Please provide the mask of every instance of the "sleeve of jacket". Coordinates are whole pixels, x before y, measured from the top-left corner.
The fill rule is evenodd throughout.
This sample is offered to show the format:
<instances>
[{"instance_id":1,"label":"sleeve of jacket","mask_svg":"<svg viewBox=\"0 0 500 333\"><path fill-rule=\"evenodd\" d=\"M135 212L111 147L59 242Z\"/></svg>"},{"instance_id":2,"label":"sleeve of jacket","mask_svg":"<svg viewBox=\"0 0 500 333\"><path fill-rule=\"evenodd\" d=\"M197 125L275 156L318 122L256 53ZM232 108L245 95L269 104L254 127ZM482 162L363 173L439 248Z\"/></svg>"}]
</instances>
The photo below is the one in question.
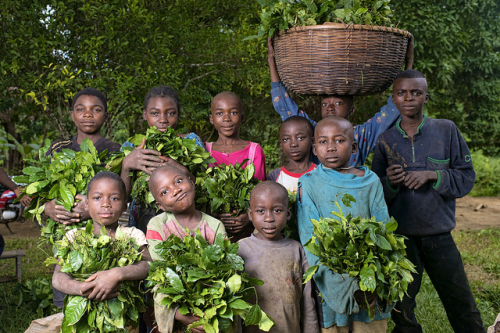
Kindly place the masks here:
<instances>
[{"instance_id":1,"label":"sleeve of jacket","mask_svg":"<svg viewBox=\"0 0 500 333\"><path fill-rule=\"evenodd\" d=\"M374 186L371 199L370 207L371 215L375 217L378 222L383 222L384 224L388 222L390 218L386 202L384 199L384 192L382 184L378 181L372 186Z\"/></svg>"},{"instance_id":2,"label":"sleeve of jacket","mask_svg":"<svg viewBox=\"0 0 500 333\"><path fill-rule=\"evenodd\" d=\"M468 194L473 189L475 178L475 172L473 168L470 151L466 143L455 124L451 125L450 132L451 139L450 144L450 167L447 169L436 170L438 177L437 181L434 183L433 188L444 197L453 198L460 198Z\"/></svg>"},{"instance_id":3,"label":"sleeve of jacket","mask_svg":"<svg viewBox=\"0 0 500 333\"><path fill-rule=\"evenodd\" d=\"M392 101L392 96L389 97L386 105L381 108L379 112L375 113L375 115L366 122L364 124L356 126L358 133L358 137L357 139L359 148L359 156L358 160L364 162L369 154L374 150L379 135L381 134L395 124L400 117L400 113Z\"/></svg>"},{"instance_id":4,"label":"sleeve of jacket","mask_svg":"<svg viewBox=\"0 0 500 333\"><path fill-rule=\"evenodd\" d=\"M399 186L393 188L389 183L387 175L386 170L389 166L389 164L383 142L384 138L380 137L376 145L374 155L372 162L371 170L378 176L382 185L384 197L388 206L392 202L397 195L399 191Z\"/></svg>"},{"instance_id":5,"label":"sleeve of jacket","mask_svg":"<svg viewBox=\"0 0 500 333\"><path fill-rule=\"evenodd\" d=\"M335 273L326 267L320 264L318 257L311 253L304 247L307 260L310 266L319 265L319 269L313 278L324 300L331 309L340 314L347 314L358 313L360 310L354 298L354 293L359 287L356 279L348 276L348 274L341 274ZM303 246L314 234L311 219L319 220L319 212L305 189L299 179L298 191L297 210L297 217L300 240ZM300 196L301 192L302 187L302 196Z\"/></svg>"},{"instance_id":6,"label":"sleeve of jacket","mask_svg":"<svg viewBox=\"0 0 500 333\"><path fill-rule=\"evenodd\" d=\"M314 127L317 122L311 120L307 114L299 109L297 105L293 100L288 94L286 90L281 81L277 82L271 82L271 97L273 102L273 106L275 110L280 116L283 121L292 116L300 116L305 118L309 120Z\"/></svg>"}]
</instances>

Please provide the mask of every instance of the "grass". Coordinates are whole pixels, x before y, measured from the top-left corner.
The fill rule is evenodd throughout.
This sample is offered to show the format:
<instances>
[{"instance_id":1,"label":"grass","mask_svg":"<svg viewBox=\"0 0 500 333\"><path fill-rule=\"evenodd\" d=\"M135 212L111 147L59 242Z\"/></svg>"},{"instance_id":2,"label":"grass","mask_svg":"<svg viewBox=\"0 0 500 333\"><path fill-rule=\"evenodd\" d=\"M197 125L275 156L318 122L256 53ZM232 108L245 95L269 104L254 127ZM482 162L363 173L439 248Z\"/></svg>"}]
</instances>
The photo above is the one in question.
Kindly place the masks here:
<instances>
[{"instance_id":1,"label":"grass","mask_svg":"<svg viewBox=\"0 0 500 333\"><path fill-rule=\"evenodd\" d=\"M497 315L500 311L500 229L498 230L470 231L453 232L453 235L461 252L471 287L483 319L485 327L492 325ZM15 282L3 283L0 292L0 321L1 325L0 332L11 333L25 332L32 320L38 318L32 305L24 303L19 304L19 294L14 292ZM420 292L417 297L417 306L416 315L425 332L438 332L442 333L453 332L447 319L446 314L437 294L428 277L424 276ZM22 278L25 283L28 279L42 278L51 278L53 268L44 266L43 261L52 253L50 244L38 248L38 239L6 239L6 250L17 249L24 249L28 255L22 260ZM0 265L0 277L15 274L14 260L1 260ZM389 326L388 333L392 330L393 324L389 319Z\"/></svg>"}]
</instances>

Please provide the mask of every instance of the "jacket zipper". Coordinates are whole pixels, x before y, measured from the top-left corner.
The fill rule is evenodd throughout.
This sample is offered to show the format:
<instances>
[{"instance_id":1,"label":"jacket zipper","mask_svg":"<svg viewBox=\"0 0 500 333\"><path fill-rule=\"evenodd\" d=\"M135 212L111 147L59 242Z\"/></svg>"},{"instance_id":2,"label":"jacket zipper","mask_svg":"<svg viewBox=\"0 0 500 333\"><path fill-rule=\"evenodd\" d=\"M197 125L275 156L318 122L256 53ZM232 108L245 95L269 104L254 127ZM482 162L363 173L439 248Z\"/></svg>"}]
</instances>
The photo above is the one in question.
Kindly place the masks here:
<instances>
[{"instance_id":1,"label":"jacket zipper","mask_svg":"<svg viewBox=\"0 0 500 333\"><path fill-rule=\"evenodd\" d=\"M413 138L411 138L412 148L412 160L414 164L415 162L415 153L414 146L414 142Z\"/></svg>"}]
</instances>

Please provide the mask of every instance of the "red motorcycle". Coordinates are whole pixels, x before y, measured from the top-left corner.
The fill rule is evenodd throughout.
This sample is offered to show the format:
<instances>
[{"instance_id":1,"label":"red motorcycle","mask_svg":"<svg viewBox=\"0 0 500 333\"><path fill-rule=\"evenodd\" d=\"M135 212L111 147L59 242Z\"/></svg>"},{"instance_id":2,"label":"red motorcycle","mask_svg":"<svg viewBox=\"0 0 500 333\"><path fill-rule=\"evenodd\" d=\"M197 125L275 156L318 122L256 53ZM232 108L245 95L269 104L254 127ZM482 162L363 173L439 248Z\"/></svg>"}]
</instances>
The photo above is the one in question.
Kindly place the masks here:
<instances>
[{"instance_id":1,"label":"red motorcycle","mask_svg":"<svg viewBox=\"0 0 500 333\"><path fill-rule=\"evenodd\" d=\"M0 197L0 223L5 224L10 232L13 233L8 224L16 221L23 222L25 221L24 212L24 208L19 201L18 203L14 203L14 201L17 197L13 191L0 186L0 193L2 193Z\"/></svg>"}]
</instances>

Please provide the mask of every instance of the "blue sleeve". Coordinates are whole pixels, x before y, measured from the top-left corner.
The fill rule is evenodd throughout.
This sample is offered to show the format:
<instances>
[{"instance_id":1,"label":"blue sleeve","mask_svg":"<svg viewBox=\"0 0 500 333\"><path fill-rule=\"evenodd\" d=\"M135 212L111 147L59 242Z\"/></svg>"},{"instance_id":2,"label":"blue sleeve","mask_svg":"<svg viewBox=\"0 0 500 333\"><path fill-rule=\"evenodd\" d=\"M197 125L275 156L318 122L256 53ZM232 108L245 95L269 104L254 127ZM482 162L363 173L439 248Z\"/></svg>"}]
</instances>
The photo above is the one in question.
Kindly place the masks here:
<instances>
[{"instance_id":1,"label":"blue sleeve","mask_svg":"<svg viewBox=\"0 0 500 333\"><path fill-rule=\"evenodd\" d=\"M126 147L134 147L134 146L131 142L127 141L125 141L122 145L120 149L120 151L123 151L123 148Z\"/></svg>"},{"instance_id":2,"label":"blue sleeve","mask_svg":"<svg viewBox=\"0 0 500 333\"><path fill-rule=\"evenodd\" d=\"M447 169L436 170L438 178L433 187L435 190L443 196L449 198L460 198L468 194L473 189L475 178L475 172L472 163L469 149L466 143L455 124L453 124L451 129L450 160L450 167Z\"/></svg>"},{"instance_id":3,"label":"blue sleeve","mask_svg":"<svg viewBox=\"0 0 500 333\"><path fill-rule=\"evenodd\" d=\"M205 145L203 141L198 135L193 132L190 132L183 138L188 139L195 140L196 144L201 147L205 150L207 150L206 149Z\"/></svg>"},{"instance_id":4,"label":"blue sleeve","mask_svg":"<svg viewBox=\"0 0 500 333\"><path fill-rule=\"evenodd\" d=\"M356 279L348 276L348 274L341 274L335 273L325 266L321 265L317 256L313 255L304 247L307 260L310 266L319 265L319 269L313 278L324 300L331 309L340 314L347 314L358 313L360 310L354 298L354 293L359 287ZM319 220L320 215L316 206L307 193L308 191L302 187L302 182L299 180L297 196L297 215L299 234L300 240L303 246L314 235L313 230L313 226L310 219Z\"/></svg>"},{"instance_id":5,"label":"blue sleeve","mask_svg":"<svg viewBox=\"0 0 500 333\"><path fill-rule=\"evenodd\" d=\"M292 116L299 116L304 117L309 120L314 128L318 122L310 119L306 113L298 109L298 106L288 94L286 90L281 81L277 82L271 82L271 95L275 111L281 116L282 121L283 121Z\"/></svg>"},{"instance_id":6,"label":"blue sleeve","mask_svg":"<svg viewBox=\"0 0 500 333\"><path fill-rule=\"evenodd\" d=\"M363 124L356 126L355 137L358 143L358 150L355 162L358 165L363 165L367 157L374 149L379 135L395 124L398 119L400 119L400 113L392 101L392 96L388 97L387 104L380 109L373 117Z\"/></svg>"}]
</instances>

